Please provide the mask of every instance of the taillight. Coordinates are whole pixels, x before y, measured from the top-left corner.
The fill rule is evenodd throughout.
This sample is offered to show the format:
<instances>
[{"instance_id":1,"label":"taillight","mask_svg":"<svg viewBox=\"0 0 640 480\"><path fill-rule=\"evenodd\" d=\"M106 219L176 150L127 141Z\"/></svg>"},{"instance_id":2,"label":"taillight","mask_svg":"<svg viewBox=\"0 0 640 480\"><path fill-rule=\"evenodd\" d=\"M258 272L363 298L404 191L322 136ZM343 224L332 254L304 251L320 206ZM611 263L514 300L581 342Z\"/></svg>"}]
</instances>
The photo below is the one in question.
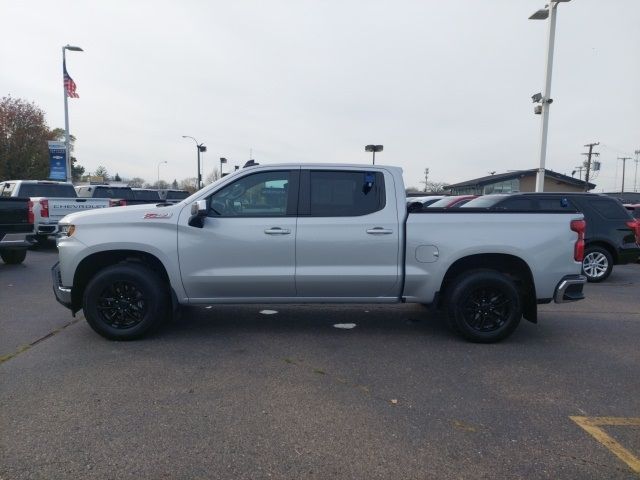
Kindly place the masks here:
<instances>
[{"instance_id":1,"label":"taillight","mask_svg":"<svg viewBox=\"0 0 640 480\"><path fill-rule=\"evenodd\" d=\"M30 199L28 202L28 223L33 224L34 224L34 220L33 203Z\"/></svg>"},{"instance_id":2,"label":"taillight","mask_svg":"<svg viewBox=\"0 0 640 480\"><path fill-rule=\"evenodd\" d=\"M127 204L126 200L120 200L119 203L120 206L126 206Z\"/></svg>"},{"instance_id":3,"label":"taillight","mask_svg":"<svg viewBox=\"0 0 640 480\"><path fill-rule=\"evenodd\" d=\"M630 227L631 228L635 235L635 239L636 243L640 244L640 219L634 219L636 220L631 220L626 222L626 225Z\"/></svg>"},{"instance_id":4,"label":"taillight","mask_svg":"<svg viewBox=\"0 0 640 480\"><path fill-rule=\"evenodd\" d=\"M584 257L585 244L585 240L586 220L572 220L570 223L570 229L578 234L578 238L575 244L574 249L574 260L578 262L582 262Z\"/></svg>"},{"instance_id":5,"label":"taillight","mask_svg":"<svg viewBox=\"0 0 640 480\"><path fill-rule=\"evenodd\" d=\"M46 218L50 217L49 216L49 207L48 200L46 199L40 199L39 202L41 208L40 213L41 217Z\"/></svg>"},{"instance_id":6,"label":"taillight","mask_svg":"<svg viewBox=\"0 0 640 480\"><path fill-rule=\"evenodd\" d=\"M109 200L109 207L112 207L119 206L119 203L117 201L110 199Z\"/></svg>"}]
</instances>

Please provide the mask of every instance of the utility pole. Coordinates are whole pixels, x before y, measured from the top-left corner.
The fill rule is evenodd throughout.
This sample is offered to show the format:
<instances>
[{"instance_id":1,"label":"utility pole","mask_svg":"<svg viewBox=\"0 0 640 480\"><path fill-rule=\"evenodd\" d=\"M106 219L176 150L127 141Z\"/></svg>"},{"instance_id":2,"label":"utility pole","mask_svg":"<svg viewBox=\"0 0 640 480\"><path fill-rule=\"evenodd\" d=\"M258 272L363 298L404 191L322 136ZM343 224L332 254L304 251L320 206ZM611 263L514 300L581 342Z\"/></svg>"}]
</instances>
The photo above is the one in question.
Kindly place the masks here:
<instances>
[{"instance_id":1,"label":"utility pole","mask_svg":"<svg viewBox=\"0 0 640 480\"><path fill-rule=\"evenodd\" d=\"M622 160L623 162L622 181L621 192L624 192L625 174L625 172L626 160L630 160L632 158L630 157L618 157L618 160Z\"/></svg>"},{"instance_id":2,"label":"utility pole","mask_svg":"<svg viewBox=\"0 0 640 480\"><path fill-rule=\"evenodd\" d=\"M591 157L594 155L599 157L599 153L593 152L593 147L599 145L599 141L594 143L587 144L583 146L590 148L589 151L585 153L582 153L582 155L587 155L587 160L585 180L585 191L589 191L589 178L591 166Z\"/></svg>"},{"instance_id":3,"label":"utility pole","mask_svg":"<svg viewBox=\"0 0 640 480\"><path fill-rule=\"evenodd\" d=\"M640 153L640 150L635 150L635 152L634 152L636 157L634 161L635 163L634 186L634 192L637 192L637 181L638 165Z\"/></svg>"},{"instance_id":4,"label":"utility pole","mask_svg":"<svg viewBox=\"0 0 640 480\"><path fill-rule=\"evenodd\" d=\"M425 173L424 181L419 182L421 183L424 183L424 192L427 192L428 184L429 168L425 168L424 175Z\"/></svg>"},{"instance_id":5,"label":"utility pole","mask_svg":"<svg viewBox=\"0 0 640 480\"><path fill-rule=\"evenodd\" d=\"M585 168L584 166L577 166L573 172L574 175L576 171L579 173L579 179L582 180L582 173Z\"/></svg>"}]
</instances>

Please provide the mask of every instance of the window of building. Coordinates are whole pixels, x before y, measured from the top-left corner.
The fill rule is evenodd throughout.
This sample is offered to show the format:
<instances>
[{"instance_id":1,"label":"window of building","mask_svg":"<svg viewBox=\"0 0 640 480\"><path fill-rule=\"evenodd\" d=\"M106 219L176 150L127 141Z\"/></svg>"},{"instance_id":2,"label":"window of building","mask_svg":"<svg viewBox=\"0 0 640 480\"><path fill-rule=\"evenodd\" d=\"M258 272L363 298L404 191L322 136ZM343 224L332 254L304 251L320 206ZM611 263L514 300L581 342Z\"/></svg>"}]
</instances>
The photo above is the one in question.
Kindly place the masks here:
<instances>
[{"instance_id":1,"label":"window of building","mask_svg":"<svg viewBox=\"0 0 640 480\"><path fill-rule=\"evenodd\" d=\"M483 194L504 193L512 193L520 191L520 183L519 179L512 179L490 184L485 186L483 190Z\"/></svg>"}]
</instances>

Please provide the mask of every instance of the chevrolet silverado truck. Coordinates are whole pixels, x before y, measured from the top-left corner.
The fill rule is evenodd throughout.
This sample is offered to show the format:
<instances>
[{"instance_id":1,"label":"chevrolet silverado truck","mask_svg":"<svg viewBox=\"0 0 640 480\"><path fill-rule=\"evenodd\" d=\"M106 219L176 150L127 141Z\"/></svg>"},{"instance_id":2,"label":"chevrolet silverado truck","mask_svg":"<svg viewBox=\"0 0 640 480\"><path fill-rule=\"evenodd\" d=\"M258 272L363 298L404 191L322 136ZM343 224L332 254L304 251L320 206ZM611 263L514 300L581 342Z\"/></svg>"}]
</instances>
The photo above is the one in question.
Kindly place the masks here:
<instances>
[{"instance_id":1,"label":"chevrolet silverado truck","mask_svg":"<svg viewBox=\"0 0 640 480\"><path fill-rule=\"evenodd\" d=\"M59 220L70 213L112 206L109 199L95 199L77 198L76 192L72 183L41 180L13 180L0 183L0 196L7 197L27 197L32 201L30 210L33 217L34 238L39 241L43 241L49 236L55 236L58 232L58 224Z\"/></svg>"},{"instance_id":2,"label":"chevrolet silverado truck","mask_svg":"<svg viewBox=\"0 0 640 480\"><path fill-rule=\"evenodd\" d=\"M30 202L28 198L6 198L0 197L0 257L6 264L18 264L23 262L26 257L27 249L30 244L27 238L33 231L33 226L32 219L29 213Z\"/></svg>"},{"instance_id":3,"label":"chevrolet silverado truck","mask_svg":"<svg viewBox=\"0 0 640 480\"><path fill-rule=\"evenodd\" d=\"M470 209L425 209L415 213L408 212L401 169L397 167L330 164L284 164L244 168L219 180L177 204L142 205L71 214L60 221L62 235L58 238L59 262L51 268L55 298L75 314L81 309L90 326L105 338L123 340L139 338L157 326L181 305L215 304L360 303L417 303L445 309L450 326L469 341L495 342L512 334L522 318L537 322L537 303L579 301L586 278L581 275L585 223L581 212L543 212L519 213L474 211Z\"/></svg>"}]
</instances>

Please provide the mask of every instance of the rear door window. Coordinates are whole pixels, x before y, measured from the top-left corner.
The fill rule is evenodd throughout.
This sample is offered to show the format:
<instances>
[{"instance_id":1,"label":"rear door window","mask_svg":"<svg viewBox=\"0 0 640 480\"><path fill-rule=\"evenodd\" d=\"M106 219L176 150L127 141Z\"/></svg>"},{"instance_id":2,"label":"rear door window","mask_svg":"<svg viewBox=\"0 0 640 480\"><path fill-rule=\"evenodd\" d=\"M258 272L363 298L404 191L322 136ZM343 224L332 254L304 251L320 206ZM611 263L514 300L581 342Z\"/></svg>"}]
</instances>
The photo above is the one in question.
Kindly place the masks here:
<instances>
[{"instance_id":1,"label":"rear door window","mask_svg":"<svg viewBox=\"0 0 640 480\"><path fill-rule=\"evenodd\" d=\"M356 171L322 171L309 171L308 189L302 200L301 211L305 214L317 217L358 216L370 214L383 209L385 204L384 175L380 172Z\"/></svg>"},{"instance_id":2,"label":"rear door window","mask_svg":"<svg viewBox=\"0 0 640 480\"><path fill-rule=\"evenodd\" d=\"M617 220L629 219L629 215L628 213L620 202L612 199L599 198L597 199L591 199L589 202L593 209L606 219Z\"/></svg>"},{"instance_id":3,"label":"rear door window","mask_svg":"<svg viewBox=\"0 0 640 480\"><path fill-rule=\"evenodd\" d=\"M538 198L537 201L539 210L552 211L571 211L578 210L568 197L560 196L561 197Z\"/></svg>"}]
</instances>

